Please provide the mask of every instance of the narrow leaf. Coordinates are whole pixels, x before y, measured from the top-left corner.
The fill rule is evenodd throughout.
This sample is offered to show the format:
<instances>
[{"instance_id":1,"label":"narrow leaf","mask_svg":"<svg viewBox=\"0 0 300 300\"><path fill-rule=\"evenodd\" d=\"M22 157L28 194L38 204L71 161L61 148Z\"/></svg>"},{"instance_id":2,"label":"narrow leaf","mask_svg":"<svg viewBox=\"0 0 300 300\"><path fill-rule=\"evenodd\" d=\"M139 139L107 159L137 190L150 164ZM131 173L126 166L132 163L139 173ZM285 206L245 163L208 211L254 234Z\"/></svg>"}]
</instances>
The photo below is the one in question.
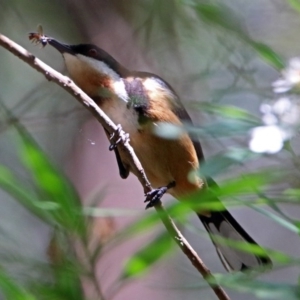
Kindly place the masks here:
<instances>
[{"instance_id":1,"label":"narrow leaf","mask_svg":"<svg viewBox=\"0 0 300 300\"><path fill-rule=\"evenodd\" d=\"M36 143L26 130L20 124L16 124L15 126L19 134L20 139L19 146L20 156L31 173L34 180L40 193L41 201L45 201L44 206L46 205L48 212L51 212L56 221L62 226L71 230L83 233L85 224L82 212L80 200L78 195L74 188L67 178L51 163L49 159ZM49 205L51 202L51 211Z\"/></svg>"},{"instance_id":2,"label":"narrow leaf","mask_svg":"<svg viewBox=\"0 0 300 300\"><path fill-rule=\"evenodd\" d=\"M194 106L202 111L206 111L204 112L215 114L225 118L241 120L251 123L256 126L260 125L261 123L260 119L256 116L241 108L229 105L223 105L206 102L198 102L193 105Z\"/></svg>"},{"instance_id":3,"label":"narrow leaf","mask_svg":"<svg viewBox=\"0 0 300 300\"><path fill-rule=\"evenodd\" d=\"M8 193L34 214L43 220L53 224L55 221L53 217L48 213L46 208L41 206L41 201L25 187L23 185L12 173L10 170L5 167L0 165L0 187ZM52 207L52 209L56 209L58 207Z\"/></svg>"},{"instance_id":4,"label":"narrow leaf","mask_svg":"<svg viewBox=\"0 0 300 300\"><path fill-rule=\"evenodd\" d=\"M198 4L193 5L200 18L204 21L213 25L218 26L227 30L229 30L239 35L246 35L246 33L243 29L240 21L236 14L228 7L224 5L220 4L196 3Z\"/></svg>"},{"instance_id":5,"label":"narrow leaf","mask_svg":"<svg viewBox=\"0 0 300 300\"><path fill-rule=\"evenodd\" d=\"M281 217L277 215L276 215L270 211L265 210L265 209L248 204L248 206L259 212L264 215L268 217L272 220L284 227L293 232L297 234L300 234L300 228L296 225Z\"/></svg>"},{"instance_id":6,"label":"narrow leaf","mask_svg":"<svg viewBox=\"0 0 300 300\"><path fill-rule=\"evenodd\" d=\"M268 46L262 43L255 42L253 41L249 41L250 44L254 49L260 56L264 61L272 66L276 69L278 70L282 70L285 66L284 60L272 49Z\"/></svg>"},{"instance_id":7,"label":"narrow leaf","mask_svg":"<svg viewBox=\"0 0 300 300\"><path fill-rule=\"evenodd\" d=\"M7 275L5 271L1 268L0 271L0 289L3 294L7 300L34 300L38 298L36 298L22 287L15 282Z\"/></svg>"},{"instance_id":8,"label":"narrow leaf","mask_svg":"<svg viewBox=\"0 0 300 300\"><path fill-rule=\"evenodd\" d=\"M289 5L295 10L300 13L300 1L298 0L288 0Z\"/></svg>"},{"instance_id":9,"label":"narrow leaf","mask_svg":"<svg viewBox=\"0 0 300 300\"><path fill-rule=\"evenodd\" d=\"M149 270L149 268L161 258L169 252L174 244L171 238L168 233L163 233L145 247L131 257L127 262L123 270L123 278L129 278L138 276L145 272Z\"/></svg>"},{"instance_id":10,"label":"narrow leaf","mask_svg":"<svg viewBox=\"0 0 300 300\"><path fill-rule=\"evenodd\" d=\"M258 157L258 155L247 149L239 148L233 148L223 153L221 153L211 157L202 164L201 165L201 174L205 177L212 177L220 174L225 171L232 166L239 164L242 164L250 160L254 159Z\"/></svg>"},{"instance_id":11,"label":"narrow leaf","mask_svg":"<svg viewBox=\"0 0 300 300\"><path fill-rule=\"evenodd\" d=\"M295 300L299 299L300 293L299 286L290 284L286 284L282 283L280 284L276 283L272 283L256 280L252 278L248 278L244 276L237 273L232 275L227 274L225 275L219 274L215 274L214 279L210 279L210 282L214 283L216 282L222 286L241 292L246 293L250 293L254 295L260 299L274 299L283 300L281 299Z\"/></svg>"}]
</instances>

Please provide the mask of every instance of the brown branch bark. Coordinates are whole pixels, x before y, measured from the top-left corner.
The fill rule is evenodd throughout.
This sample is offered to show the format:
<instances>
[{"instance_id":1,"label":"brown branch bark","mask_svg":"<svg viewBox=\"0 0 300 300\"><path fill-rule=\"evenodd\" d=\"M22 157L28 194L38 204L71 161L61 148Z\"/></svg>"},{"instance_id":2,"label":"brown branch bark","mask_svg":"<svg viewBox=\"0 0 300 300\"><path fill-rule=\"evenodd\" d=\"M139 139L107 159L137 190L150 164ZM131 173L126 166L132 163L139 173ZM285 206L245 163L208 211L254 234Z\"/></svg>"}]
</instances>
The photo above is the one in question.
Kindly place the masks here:
<instances>
[{"instance_id":1,"label":"brown branch bark","mask_svg":"<svg viewBox=\"0 0 300 300\"><path fill-rule=\"evenodd\" d=\"M54 70L25 49L0 33L0 45L21 59L46 77L49 81L53 81L64 89L69 93L87 109L91 112L94 116L110 134L114 133L117 134L117 127L101 109L96 104L93 100L89 97L67 77ZM209 269L205 265L198 255L181 233L172 220L167 214L160 201L155 207L155 208L161 217L163 223L171 236L191 262L207 282L220 300L230 300L229 296L226 293L215 281ZM134 150L129 144L128 140L124 139L124 143L118 145L124 153L144 189L145 193L149 192L152 188L148 180L140 162L135 154ZM121 132L120 136L124 135L124 132Z\"/></svg>"}]
</instances>

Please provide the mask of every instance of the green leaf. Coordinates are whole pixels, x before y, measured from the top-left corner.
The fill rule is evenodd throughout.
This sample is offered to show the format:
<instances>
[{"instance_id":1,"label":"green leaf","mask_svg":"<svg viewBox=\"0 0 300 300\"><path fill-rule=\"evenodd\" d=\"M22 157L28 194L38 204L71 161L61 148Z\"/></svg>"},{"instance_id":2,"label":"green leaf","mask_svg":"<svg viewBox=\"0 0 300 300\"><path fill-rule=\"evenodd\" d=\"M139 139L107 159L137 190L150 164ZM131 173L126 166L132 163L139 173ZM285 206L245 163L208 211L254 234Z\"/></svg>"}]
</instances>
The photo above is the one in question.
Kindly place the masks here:
<instances>
[{"instance_id":1,"label":"green leaf","mask_svg":"<svg viewBox=\"0 0 300 300\"><path fill-rule=\"evenodd\" d=\"M73 186L60 170L53 165L47 156L40 148L32 137L22 125L18 122L14 122L13 125L18 132L19 142L16 148L19 150L19 155L32 176L38 192L38 197L34 197L33 200L29 198L29 193L23 188L19 189L12 186L17 182L5 169L2 169L2 184L6 184L7 191L17 196L16 199L26 206L25 201L28 200L32 209L38 214L43 210L61 226L71 231L81 234L86 234L85 219L82 210L81 202L77 193ZM0 103L1 107L5 113L6 117L17 120L11 112L3 103ZM9 178L13 181L10 182Z\"/></svg>"},{"instance_id":2,"label":"green leaf","mask_svg":"<svg viewBox=\"0 0 300 300\"><path fill-rule=\"evenodd\" d=\"M52 216L47 211L47 210L41 207L42 203L35 195L31 193L28 188L24 187L22 183L14 176L10 170L5 167L0 165L0 187L8 193L34 214L40 218L44 221L48 222L53 224L55 222Z\"/></svg>"},{"instance_id":3,"label":"green leaf","mask_svg":"<svg viewBox=\"0 0 300 300\"><path fill-rule=\"evenodd\" d=\"M216 235L212 235L211 237L213 241L217 242L216 243L225 245L230 247L247 253L251 253L256 255L264 257L265 256L270 256L271 260L274 261L284 264L288 264L293 262L293 260L294 259L282 252L270 249L265 249L258 245L252 244L247 243L247 242L228 239Z\"/></svg>"},{"instance_id":4,"label":"green leaf","mask_svg":"<svg viewBox=\"0 0 300 300\"><path fill-rule=\"evenodd\" d=\"M268 46L262 43L251 41L249 41L249 43L265 62L272 66L276 69L278 70L282 70L285 66L284 60L272 49Z\"/></svg>"},{"instance_id":5,"label":"green leaf","mask_svg":"<svg viewBox=\"0 0 300 300\"><path fill-rule=\"evenodd\" d=\"M187 126L185 127L190 134L195 137L201 135L205 136L222 137L226 137L235 135L248 133L252 128L257 126L261 126L261 120L257 117L246 111L246 110L228 105L222 105L210 103L198 103L200 102L192 104L193 108L196 108L207 113L214 114L222 118L211 124L205 125L200 128L193 126Z\"/></svg>"},{"instance_id":6,"label":"green leaf","mask_svg":"<svg viewBox=\"0 0 300 300\"><path fill-rule=\"evenodd\" d=\"M37 299L36 297L27 291L22 287L16 283L7 275L5 271L1 268L0 271L0 288L1 292L5 297L6 300L33 300Z\"/></svg>"},{"instance_id":7,"label":"green leaf","mask_svg":"<svg viewBox=\"0 0 300 300\"><path fill-rule=\"evenodd\" d=\"M213 192L216 197L232 197L238 195L255 193L256 194L258 190L263 189L267 185L278 180L283 174L281 175L279 169L276 173L276 170L266 170L265 172L251 173L240 175L239 177L226 180L219 183L218 186L212 189Z\"/></svg>"},{"instance_id":8,"label":"green leaf","mask_svg":"<svg viewBox=\"0 0 300 300\"><path fill-rule=\"evenodd\" d=\"M205 177L212 177L220 174L225 171L232 166L239 164L242 164L250 160L257 158L259 155L254 153L248 149L238 148L233 148L228 151L224 153L213 156L206 160L201 165L201 174Z\"/></svg>"},{"instance_id":9,"label":"green leaf","mask_svg":"<svg viewBox=\"0 0 300 300\"><path fill-rule=\"evenodd\" d=\"M148 213L140 218L117 233L114 237L113 242L112 240L113 245L121 242L128 239L130 237L135 236L142 233L147 231L148 230L153 230L153 229L156 225L161 223L160 214L162 213L160 212L157 213L153 208L153 210L149 210Z\"/></svg>"},{"instance_id":10,"label":"green leaf","mask_svg":"<svg viewBox=\"0 0 300 300\"><path fill-rule=\"evenodd\" d=\"M300 14L300 1L298 0L288 0L289 5L295 10L299 12Z\"/></svg>"},{"instance_id":11,"label":"green leaf","mask_svg":"<svg viewBox=\"0 0 300 300\"><path fill-rule=\"evenodd\" d=\"M242 175L237 178L230 179L217 183L219 185L213 184L207 189L201 190L181 198L181 205L186 205L191 209L197 211L205 210L204 211L210 210L217 211L224 209L224 206L219 199L221 199L227 206L232 205L239 206L244 203L240 200L233 200L235 196L241 198L241 197L250 195L254 193L257 194L258 191L262 191L268 187L266 186L272 182L276 182L282 178L285 175L281 173L279 169L277 173L275 170L266 170L266 172L262 172ZM256 204L267 204L266 200L262 199ZM179 214L181 209L184 212L187 209L179 208Z\"/></svg>"},{"instance_id":12,"label":"green leaf","mask_svg":"<svg viewBox=\"0 0 300 300\"><path fill-rule=\"evenodd\" d=\"M183 126L170 124L162 122L158 122L153 128L153 133L156 135L165 139L177 140L183 133L188 132L192 136L199 137L197 136L222 137L226 137L235 135L248 133L253 127L261 125L261 122L257 122L254 120L247 120L236 117L237 118L227 116L227 117L205 126L198 127L187 124Z\"/></svg>"},{"instance_id":13,"label":"green leaf","mask_svg":"<svg viewBox=\"0 0 300 300\"><path fill-rule=\"evenodd\" d=\"M264 215L268 217L272 220L284 227L293 232L297 234L300 234L300 227L295 224L294 224L283 218L271 212L261 208L249 204L248 206L259 212Z\"/></svg>"},{"instance_id":14,"label":"green leaf","mask_svg":"<svg viewBox=\"0 0 300 300\"><path fill-rule=\"evenodd\" d=\"M195 10L199 16L202 20L215 26L218 26L225 29L233 32L239 35L246 35L246 32L242 28L241 22L235 13L228 7L222 4L206 4L198 3L193 5Z\"/></svg>"},{"instance_id":15,"label":"green leaf","mask_svg":"<svg viewBox=\"0 0 300 300\"><path fill-rule=\"evenodd\" d=\"M255 126L261 125L261 119L256 116L241 108L229 105L223 105L206 102L197 102L192 105L194 106L200 110L201 112L204 111L208 113L215 114L225 118L241 120L252 124Z\"/></svg>"},{"instance_id":16,"label":"green leaf","mask_svg":"<svg viewBox=\"0 0 300 300\"><path fill-rule=\"evenodd\" d=\"M235 119L231 119L223 119L207 125L199 127L191 126L185 126L185 129L188 131L190 135L196 138L200 136L206 137L214 137L212 138L221 137L228 137L238 135L243 135L248 134L249 130L253 129L254 124L249 123L242 120Z\"/></svg>"},{"instance_id":17,"label":"green leaf","mask_svg":"<svg viewBox=\"0 0 300 300\"><path fill-rule=\"evenodd\" d=\"M164 233L159 236L153 241L147 245L142 249L131 257L127 262L124 267L123 271L123 275L122 277L126 279L134 277L139 276L149 270L150 267L161 258L169 252L174 244L171 238L168 233Z\"/></svg>"},{"instance_id":18,"label":"green leaf","mask_svg":"<svg viewBox=\"0 0 300 300\"><path fill-rule=\"evenodd\" d=\"M66 300L64 299L73 300L82 300L84 299L81 282L80 281L80 276L83 272L80 267L73 262L67 259L63 260L65 261L60 261L60 263L52 266L53 274L53 279L51 284L46 284L41 281L39 281L32 283L32 289L34 294L38 295L38 299L47 300Z\"/></svg>"},{"instance_id":19,"label":"green leaf","mask_svg":"<svg viewBox=\"0 0 300 300\"><path fill-rule=\"evenodd\" d=\"M271 183L276 181L285 174L280 174L280 170L270 170L272 169L262 172L245 174L233 179L227 180L223 182L220 188L215 191L220 195L218 196L232 196L245 193L255 193L262 188L267 185Z\"/></svg>"},{"instance_id":20,"label":"green leaf","mask_svg":"<svg viewBox=\"0 0 300 300\"><path fill-rule=\"evenodd\" d=\"M293 199L297 201L299 201L300 197L300 189L294 188L288 188L290 189L286 189L283 193L283 195L285 195L291 199Z\"/></svg>"},{"instance_id":21,"label":"green leaf","mask_svg":"<svg viewBox=\"0 0 300 300\"><path fill-rule=\"evenodd\" d=\"M49 212L56 221L59 224L65 228L82 234L85 229L85 223L80 200L76 191L67 178L51 163L49 159L36 143L26 130L19 124L15 125L20 137L19 147L18 147L21 157L31 174L34 180L40 195L40 200L35 202L43 202L39 207Z\"/></svg>"},{"instance_id":22,"label":"green leaf","mask_svg":"<svg viewBox=\"0 0 300 300\"><path fill-rule=\"evenodd\" d=\"M253 48L265 62L269 64L275 68L279 70L283 69L285 65L283 59L272 49L268 46L262 43L253 41L247 32L243 27L241 22L232 9L224 5L218 4L192 4L201 19L208 23L212 25L217 26L233 33L247 44L253 47ZM300 7L299 0L289 0L291 6L300 11Z\"/></svg>"},{"instance_id":23,"label":"green leaf","mask_svg":"<svg viewBox=\"0 0 300 300\"><path fill-rule=\"evenodd\" d=\"M246 293L250 293L254 295L260 299L276 299L283 300L281 299L295 300L299 299L300 294L300 290L299 286L295 285L281 283L272 283L255 280L246 276L242 274L237 273L235 274L228 274L224 275L220 274L215 274L215 279L208 279L212 283L216 282L222 286L232 289L236 291Z\"/></svg>"}]
</instances>

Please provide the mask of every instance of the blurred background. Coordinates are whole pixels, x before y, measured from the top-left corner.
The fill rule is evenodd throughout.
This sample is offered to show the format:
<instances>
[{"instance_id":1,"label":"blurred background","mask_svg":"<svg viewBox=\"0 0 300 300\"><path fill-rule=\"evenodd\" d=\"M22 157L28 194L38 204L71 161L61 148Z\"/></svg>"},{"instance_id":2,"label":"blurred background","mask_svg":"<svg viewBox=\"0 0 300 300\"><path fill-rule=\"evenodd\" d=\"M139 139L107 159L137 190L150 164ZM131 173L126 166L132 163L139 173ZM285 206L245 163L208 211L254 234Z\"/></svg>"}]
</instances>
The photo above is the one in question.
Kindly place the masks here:
<instances>
[{"instance_id":1,"label":"blurred background","mask_svg":"<svg viewBox=\"0 0 300 300\"><path fill-rule=\"evenodd\" d=\"M35 32L38 24L42 24L46 34L68 44L93 43L104 49L129 69L147 71L158 75L171 84L192 117L207 160L210 173L218 183L249 173L268 169L270 177L280 169L285 179L268 185L268 194L280 201L288 188L298 192L299 182L298 135L294 136L282 151L275 154L245 155L239 149L248 149L251 129L261 117L260 104L276 99L271 84L280 77L281 63L300 54L300 44L297 38L300 24L300 6L297 1L273 0L227 1L149 0L68 0L56 1L20 0L0 0L0 31L55 69L67 75L61 55L50 47L41 48L29 43L28 32ZM150 242L153 237L165 230L159 222L151 230L105 249L105 242L135 220L153 213L144 210L143 191L138 181L132 175L126 180L120 179L114 154L108 151L109 144L100 124L79 104L70 95L4 49L0 47L0 100L1 104L0 137L0 163L17 177L24 188L38 194L36 183L25 164L21 138L15 124L22 124L54 165L70 179L84 204L90 206L96 203L102 210L93 210L101 216L93 220L93 236L103 243L99 262L95 266L95 273L104 295L101 299L217 299L180 250L174 247L166 257L156 263L143 277L119 283L119 277L126 260ZM52 282L48 269L52 251L48 246L57 228L31 212L4 188L0 193L0 264L14 281L33 292L32 282ZM231 212L256 241L268 248L299 258L300 240L298 235L300 214L299 204L279 204L275 206L269 205L264 212L270 212L272 217L245 206L230 208ZM255 279L267 282L266 289L251 285L229 286L227 290L232 299L281 299L287 295L292 299L297 299L295 290L300 270L296 260L291 263L282 258L277 268ZM187 226L181 227L186 237L212 272L226 274L213 247L197 217L191 215ZM231 105L253 115L253 124L247 115L247 122L242 122L223 108ZM223 154L237 149L243 154L228 166ZM88 280L84 285L85 293L94 295ZM272 288L282 286L282 291L271 294ZM50 299L73 299L69 296L61 295ZM172 198L165 196L164 203L173 203ZM256 188L262 194L266 191L260 186ZM74 299L81 299L75 292Z\"/></svg>"}]
</instances>

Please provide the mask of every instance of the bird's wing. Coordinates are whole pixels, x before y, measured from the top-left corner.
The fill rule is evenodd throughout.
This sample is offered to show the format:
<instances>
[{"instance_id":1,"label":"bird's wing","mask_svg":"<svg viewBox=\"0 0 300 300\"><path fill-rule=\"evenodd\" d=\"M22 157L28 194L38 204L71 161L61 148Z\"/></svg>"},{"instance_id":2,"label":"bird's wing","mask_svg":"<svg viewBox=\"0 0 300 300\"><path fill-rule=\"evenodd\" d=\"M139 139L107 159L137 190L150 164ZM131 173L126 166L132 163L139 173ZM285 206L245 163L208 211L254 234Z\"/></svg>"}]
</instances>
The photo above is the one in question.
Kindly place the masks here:
<instances>
[{"instance_id":1,"label":"bird's wing","mask_svg":"<svg viewBox=\"0 0 300 300\"><path fill-rule=\"evenodd\" d=\"M174 107L173 111L176 115L181 121L186 123L193 124L191 119L189 115L184 107L180 101L178 96L174 89L172 88L170 84L160 77L154 74L146 72L138 72L138 76L141 78L151 78L155 80L158 84L162 86L162 88L168 89L170 92L170 94L174 96L172 100L173 104L174 102ZM200 142L197 140L192 139L192 136L191 139L193 142L194 147L196 151L199 162L203 162L204 160L204 156L202 148Z\"/></svg>"}]
</instances>

